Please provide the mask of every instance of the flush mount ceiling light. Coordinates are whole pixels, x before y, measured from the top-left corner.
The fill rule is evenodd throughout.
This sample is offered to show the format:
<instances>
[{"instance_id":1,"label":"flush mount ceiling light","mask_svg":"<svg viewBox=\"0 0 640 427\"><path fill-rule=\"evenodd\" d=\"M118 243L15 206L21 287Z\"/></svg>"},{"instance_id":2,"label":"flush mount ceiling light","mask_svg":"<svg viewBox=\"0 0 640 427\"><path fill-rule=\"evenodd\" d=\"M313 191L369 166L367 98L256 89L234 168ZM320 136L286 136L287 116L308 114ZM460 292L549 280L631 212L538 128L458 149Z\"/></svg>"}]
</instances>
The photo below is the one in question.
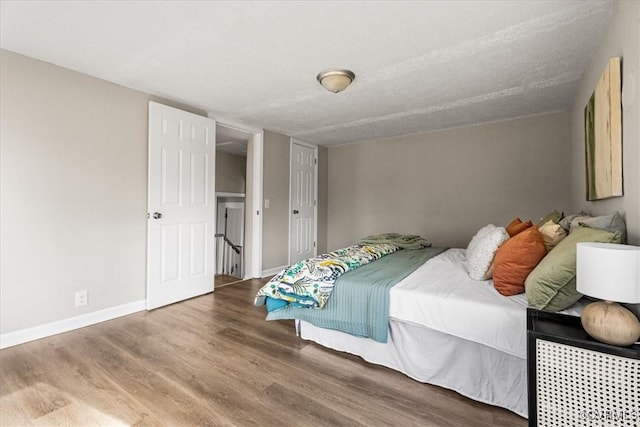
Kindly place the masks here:
<instances>
[{"instance_id":1,"label":"flush mount ceiling light","mask_svg":"<svg viewBox=\"0 0 640 427\"><path fill-rule=\"evenodd\" d=\"M317 79L324 88L335 93L341 92L349 86L355 78L355 74L351 70L333 68L322 71L317 75Z\"/></svg>"}]
</instances>

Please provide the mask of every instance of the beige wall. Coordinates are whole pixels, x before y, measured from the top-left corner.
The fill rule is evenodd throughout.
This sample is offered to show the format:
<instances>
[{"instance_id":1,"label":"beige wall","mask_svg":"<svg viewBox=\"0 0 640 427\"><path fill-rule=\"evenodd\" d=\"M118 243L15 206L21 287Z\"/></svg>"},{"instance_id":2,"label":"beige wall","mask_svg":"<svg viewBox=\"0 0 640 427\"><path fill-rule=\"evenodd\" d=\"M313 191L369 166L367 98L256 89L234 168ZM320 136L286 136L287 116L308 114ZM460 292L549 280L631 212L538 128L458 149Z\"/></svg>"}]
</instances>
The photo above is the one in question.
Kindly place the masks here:
<instances>
[{"instance_id":1,"label":"beige wall","mask_svg":"<svg viewBox=\"0 0 640 427\"><path fill-rule=\"evenodd\" d=\"M572 211L584 210L594 215L606 214L618 209L626 218L629 244L640 245L640 1L623 1L616 4L616 11L585 73L571 112L571 121ZM584 108L596 85L610 57L622 57L623 103L623 162L624 196L593 202L586 202L585 187Z\"/></svg>"},{"instance_id":2,"label":"beige wall","mask_svg":"<svg viewBox=\"0 0 640 427\"><path fill-rule=\"evenodd\" d=\"M262 243L262 270L264 271L288 265L289 229L289 181L290 159L290 137L270 131L264 131L263 155L263 221L262 228L263 232ZM266 209L264 202L268 198L270 207Z\"/></svg>"},{"instance_id":3,"label":"beige wall","mask_svg":"<svg viewBox=\"0 0 640 427\"><path fill-rule=\"evenodd\" d=\"M142 300L146 298L147 125L148 101L156 98L105 81L2 50L0 54L0 210L0 333L4 334ZM80 290L88 290L88 306L74 308L74 294Z\"/></svg>"},{"instance_id":4,"label":"beige wall","mask_svg":"<svg viewBox=\"0 0 640 427\"><path fill-rule=\"evenodd\" d=\"M474 233L481 227L489 223L504 225L517 216L523 219L536 219L553 209L568 210L570 206L570 172L567 162L569 155L569 121L567 113L556 113L418 135L330 147L328 159L328 250L346 246L369 234L388 232L420 234L437 246L466 247Z\"/></svg>"},{"instance_id":5,"label":"beige wall","mask_svg":"<svg viewBox=\"0 0 640 427\"><path fill-rule=\"evenodd\" d=\"M215 180L216 192L245 193L246 187L246 169L247 157L240 156L224 152L216 151L216 161Z\"/></svg>"},{"instance_id":6,"label":"beige wall","mask_svg":"<svg viewBox=\"0 0 640 427\"><path fill-rule=\"evenodd\" d=\"M147 162L147 95L77 73L7 52L1 51L1 115L2 119L1 224L1 329L5 333L139 300L145 299ZM89 306L74 308L74 293L84 289L88 290Z\"/></svg>"}]
</instances>

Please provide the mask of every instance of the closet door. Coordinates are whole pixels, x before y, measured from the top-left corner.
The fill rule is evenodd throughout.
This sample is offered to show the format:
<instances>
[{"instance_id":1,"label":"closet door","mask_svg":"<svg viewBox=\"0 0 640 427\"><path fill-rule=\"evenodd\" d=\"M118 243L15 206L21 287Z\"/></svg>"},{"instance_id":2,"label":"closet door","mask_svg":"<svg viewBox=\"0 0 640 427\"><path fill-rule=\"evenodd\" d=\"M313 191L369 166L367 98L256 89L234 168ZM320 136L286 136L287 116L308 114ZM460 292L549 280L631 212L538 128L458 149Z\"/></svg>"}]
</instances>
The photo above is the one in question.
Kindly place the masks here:
<instances>
[{"instance_id":1,"label":"closet door","mask_svg":"<svg viewBox=\"0 0 640 427\"><path fill-rule=\"evenodd\" d=\"M148 227L147 274L147 309L155 308L213 291L214 287L215 253L214 239L215 229L215 122L211 119L155 103L149 102L149 137Z\"/></svg>"},{"instance_id":2,"label":"closet door","mask_svg":"<svg viewBox=\"0 0 640 427\"><path fill-rule=\"evenodd\" d=\"M291 150L290 202L290 264L294 264L302 260L314 257L316 253L316 244L315 240L316 226L316 148L293 142Z\"/></svg>"}]
</instances>

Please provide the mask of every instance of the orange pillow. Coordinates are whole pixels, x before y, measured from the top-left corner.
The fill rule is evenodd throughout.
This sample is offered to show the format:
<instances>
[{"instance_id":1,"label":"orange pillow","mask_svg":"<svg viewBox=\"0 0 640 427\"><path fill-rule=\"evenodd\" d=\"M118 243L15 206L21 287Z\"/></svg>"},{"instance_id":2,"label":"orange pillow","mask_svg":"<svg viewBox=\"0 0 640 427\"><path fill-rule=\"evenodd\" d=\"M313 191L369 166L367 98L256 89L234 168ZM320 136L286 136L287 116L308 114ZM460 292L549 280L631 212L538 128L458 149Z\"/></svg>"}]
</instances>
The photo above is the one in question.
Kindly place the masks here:
<instances>
[{"instance_id":1,"label":"orange pillow","mask_svg":"<svg viewBox=\"0 0 640 427\"><path fill-rule=\"evenodd\" d=\"M498 249L495 256L493 266L493 280L494 286L499 293L506 296L519 294L525 292L524 282L529 274L545 256L547 252L544 243L543 237L536 226L531 226L508 240L501 246Z\"/></svg>"},{"instance_id":2,"label":"orange pillow","mask_svg":"<svg viewBox=\"0 0 640 427\"><path fill-rule=\"evenodd\" d=\"M523 222L519 219L521 218L516 218L507 225L506 230L510 237L513 237L521 232L525 230L533 225L531 221Z\"/></svg>"}]
</instances>

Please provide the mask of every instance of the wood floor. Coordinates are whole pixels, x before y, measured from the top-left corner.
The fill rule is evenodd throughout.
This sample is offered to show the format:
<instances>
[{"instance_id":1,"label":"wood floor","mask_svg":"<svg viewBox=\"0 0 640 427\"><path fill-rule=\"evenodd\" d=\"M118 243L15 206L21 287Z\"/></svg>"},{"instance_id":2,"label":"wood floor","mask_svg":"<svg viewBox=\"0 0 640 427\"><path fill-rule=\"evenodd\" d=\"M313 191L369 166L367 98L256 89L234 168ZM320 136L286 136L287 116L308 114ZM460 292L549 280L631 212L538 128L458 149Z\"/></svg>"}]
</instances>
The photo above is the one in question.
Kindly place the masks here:
<instances>
[{"instance_id":1,"label":"wood floor","mask_svg":"<svg viewBox=\"0 0 640 427\"><path fill-rule=\"evenodd\" d=\"M242 279L234 276L226 275L216 275L214 279L214 286L216 290L220 287L235 283L242 281Z\"/></svg>"},{"instance_id":2,"label":"wood floor","mask_svg":"<svg viewBox=\"0 0 640 427\"><path fill-rule=\"evenodd\" d=\"M253 307L252 300L261 283L255 279L226 286L210 294L149 312L143 312L67 333L9 348L0 351L0 426L39 426L62 425L93 426L165 425L170 426L210 425L265 426L526 426L526 420L508 411L472 401L448 390L416 382L397 372L364 362L357 357L333 351L295 337L293 321L266 322L264 307Z\"/></svg>"}]
</instances>

